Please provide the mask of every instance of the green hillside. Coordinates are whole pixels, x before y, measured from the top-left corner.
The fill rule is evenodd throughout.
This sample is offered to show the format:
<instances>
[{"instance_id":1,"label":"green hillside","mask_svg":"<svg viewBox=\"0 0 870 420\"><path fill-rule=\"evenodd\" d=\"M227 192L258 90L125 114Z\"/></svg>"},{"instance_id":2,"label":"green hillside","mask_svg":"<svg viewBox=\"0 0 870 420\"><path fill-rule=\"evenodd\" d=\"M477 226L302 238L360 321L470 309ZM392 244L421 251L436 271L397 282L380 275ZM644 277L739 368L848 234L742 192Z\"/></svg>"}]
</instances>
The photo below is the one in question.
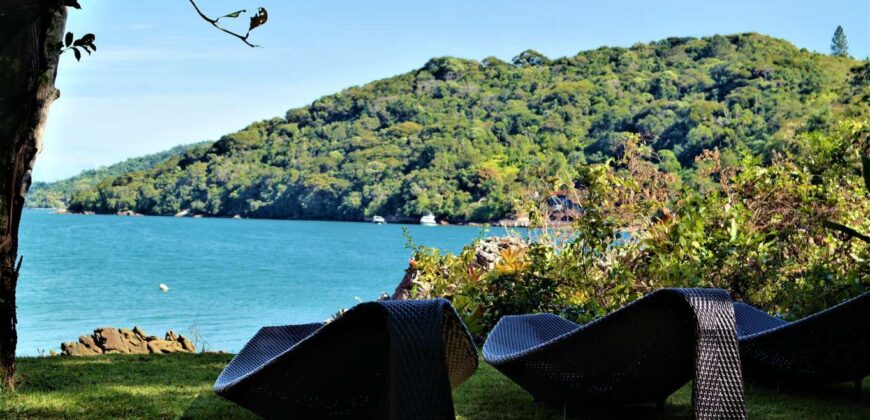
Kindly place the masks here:
<instances>
[{"instance_id":1,"label":"green hillside","mask_svg":"<svg viewBox=\"0 0 870 420\"><path fill-rule=\"evenodd\" d=\"M74 194L70 209L112 213L126 209L147 214L173 214L183 210L213 216L355 220L376 214L388 217L417 217L430 211L453 222L494 220L510 214L516 201L535 181L611 157L625 133L638 133L655 152L658 167L690 180L696 156L706 149L719 148L724 166L752 157L765 163L775 150L791 151L796 133L826 129L837 119L868 116L868 63L814 53L774 38L751 33L698 39L675 38L624 48L605 47L553 60L533 51L525 51L508 63L492 57L477 61L448 57L432 59L420 69L321 98L310 105L288 111L285 117L256 123L220 139L209 148L198 148L148 169L101 181L96 189L81 189Z\"/></svg>"},{"instance_id":2,"label":"green hillside","mask_svg":"<svg viewBox=\"0 0 870 420\"><path fill-rule=\"evenodd\" d=\"M197 144L182 145L160 152L130 159L112 165L84 171L77 175L63 180L48 183L44 182L37 182L32 185L26 198L25 206L35 208L66 208L72 195L77 191L87 191L92 190L103 180L131 172L148 170L172 157L177 156L200 147L206 147L212 142L202 142Z\"/></svg>"}]
</instances>

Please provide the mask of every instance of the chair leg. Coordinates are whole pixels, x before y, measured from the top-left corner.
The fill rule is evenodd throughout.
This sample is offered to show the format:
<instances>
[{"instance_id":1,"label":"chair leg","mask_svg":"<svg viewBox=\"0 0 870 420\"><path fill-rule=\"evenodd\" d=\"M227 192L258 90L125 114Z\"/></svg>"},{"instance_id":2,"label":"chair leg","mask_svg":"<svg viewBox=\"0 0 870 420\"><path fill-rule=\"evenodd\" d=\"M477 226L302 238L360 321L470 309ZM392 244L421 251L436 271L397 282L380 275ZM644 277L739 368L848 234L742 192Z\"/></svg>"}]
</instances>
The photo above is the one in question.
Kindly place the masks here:
<instances>
[{"instance_id":1,"label":"chair leg","mask_svg":"<svg viewBox=\"0 0 870 420\"><path fill-rule=\"evenodd\" d=\"M856 393L860 396L862 392L863 384L863 378L858 378L860 379L855 380L854 384L855 390Z\"/></svg>"}]
</instances>

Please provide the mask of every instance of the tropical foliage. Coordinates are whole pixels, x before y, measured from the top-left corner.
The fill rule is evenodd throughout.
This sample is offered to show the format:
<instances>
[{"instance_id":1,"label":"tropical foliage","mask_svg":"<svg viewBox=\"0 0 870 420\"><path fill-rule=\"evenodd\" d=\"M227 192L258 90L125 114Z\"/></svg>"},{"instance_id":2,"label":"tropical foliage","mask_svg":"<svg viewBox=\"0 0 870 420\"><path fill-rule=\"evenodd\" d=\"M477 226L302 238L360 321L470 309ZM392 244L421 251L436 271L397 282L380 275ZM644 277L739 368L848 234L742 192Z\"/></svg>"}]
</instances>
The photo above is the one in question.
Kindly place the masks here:
<instances>
[{"instance_id":1,"label":"tropical foliage","mask_svg":"<svg viewBox=\"0 0 870 420\"><path fill-rule=\"evenodd\" d=\"M210 142L201 142L196 144L177 146L170 149L157 153L129 159L109 166L91 170L87 170L71 178L49 183L41 182L34 183L29 190L25 203L27 207L42 208L66 208L71 198L76 192L93 190L104 179L113 178L130 172L148 170L174 156L180 155L199 147L204 147L211 144Z\"/></svg>"},{"instance_id":2,"label":"tropical foliage","mask_svg":"<svg viewBox=\"0 0 870 420\"><path fill-rule=\"evenodd\" d=\"M670 189L669 174L657 167L647 143L633 135L624 135L619 158L581 168L547 180L552 190L574 189L572 194L586 211L569 226L543 226L518 246L503 249L497 263L490 269L480 266L473 243L457 255L444 254L435 249L415 247L413 269L419 273L411 295L417 297L449 296L476 333L486 333L502 315L535 312L552 312L584 322L611 311L655 289L667 287L717 287L729 290L733 296L790 319L807 315L870 289L870 244L840 230L826 228L828 220L850 227L857 232L870 233L870 185L862 179L862 156L870 155L870 127L866 121L849 120L838 124L829 131L798 134L782 154L774 154L769 166L748 157L731 166L724 165L719 150L707 151L697 156L691 181L697 188ZM531 202L528 209L534 214L547 206ZM632 231L630 240L619 240L626 227Z\"/></svg>"},{"instance_id":3,"label":"tropical foliage","mask_svg":"<svg viewBox=\"0 0 870 420\"><path fill-rule=\"evenodd\" d=\"M602 48L552 60L534 51L524 51L509 63L490 57L480 62L449 57L432 59L418 70L326 96L305 107L288 111L284 117L260 122L222 138L208 148L198 148L148 169L101 180L96 188L74 191L70 208L107 213L130 210L146 214L174 214L181 211L217 216L359 220L376 214L399 219L416 218L430 211L452 222L496 220L510 215L539 179L602 163L618 152L624 132L639 133L649 154L649 167L672 178L671 185L706 188L716 180L696 178L697 158L706 150L718 149L718 160L724 168L740 167L746 160L770 164L778 151L803 147L793 142L813 132L823 133L841 118L867 118L868 63L851 59L814 53L773 38L751 33L703 38L672 38L628 48Z\"/></svg>"}]
</instances>

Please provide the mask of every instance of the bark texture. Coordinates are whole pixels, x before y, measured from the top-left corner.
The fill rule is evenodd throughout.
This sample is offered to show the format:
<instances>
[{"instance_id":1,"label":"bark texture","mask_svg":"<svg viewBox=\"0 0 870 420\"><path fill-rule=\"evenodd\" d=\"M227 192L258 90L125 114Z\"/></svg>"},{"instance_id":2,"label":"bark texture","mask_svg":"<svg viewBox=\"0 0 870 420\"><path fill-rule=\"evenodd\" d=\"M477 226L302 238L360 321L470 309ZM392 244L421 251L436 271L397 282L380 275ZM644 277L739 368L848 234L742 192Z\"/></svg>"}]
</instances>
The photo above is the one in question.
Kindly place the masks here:
<instances>
[{"instance_id":1,"label":"bark texture","mask_svg":"<svg viewBox=\"0 0 870 420\"><path fill-rule=\"evenodd\" d=\"M59 56L57 45L62 39L66 18L66 10L61 0L3 0L0 6L0 388L15 389L15 351L17 343L16 291L21 260L18 256L18 232L25 196L31 183L31 172L41 145L41 140L49 106L60 95L54 86Z\"/></svg>"}]
</instances>

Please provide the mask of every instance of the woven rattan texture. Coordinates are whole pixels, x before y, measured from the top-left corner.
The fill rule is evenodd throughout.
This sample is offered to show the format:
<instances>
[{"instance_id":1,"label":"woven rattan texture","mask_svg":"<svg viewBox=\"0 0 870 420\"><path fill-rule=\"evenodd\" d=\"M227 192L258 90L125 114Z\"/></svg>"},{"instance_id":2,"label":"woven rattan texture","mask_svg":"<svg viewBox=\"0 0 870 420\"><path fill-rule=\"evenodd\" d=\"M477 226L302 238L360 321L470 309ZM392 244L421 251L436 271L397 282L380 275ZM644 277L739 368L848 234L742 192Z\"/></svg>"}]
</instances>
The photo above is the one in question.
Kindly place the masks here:
<instances>
[{"instance_id":1,"label":"woven rattan texture","mask_svg":"<svg viewBox=\"0 0 870 420\"><path fill-rule=\"evenodd\" d=\"M390 418L441 419L454 417L451 389L470 377L477 368L477 353L469 333L448 301L438 299L422 301L385 301L360 304L327 325L317 324L262 328L228 365L215 383L215 392L266 418Z\"/></svg>"},{"instance_id":2,"label":"woven rattan texture","mask_svg":"<svg viewBox=\"0 0 870 420\"><path fill-rule=\"evenodd\" d=\"M693 309L697 324L695 370L693 385L693 402L695 417L700 419L737 418L746 418L742 376L735 326L735 317L731 301L727 292L723 290L697 289L679 289Z\"/></svg>"},{"instance_id":3,"label":"woven rattan texture","mask_svg":"<svg viewBox=\"0 0 870 420\"><path fill-rule=\"evenodd\" d=\"M750 305L735 303L741 358L747 378L762 382L788 386L805 386L850 381L857 381L870 374L870 291L850 300L803 319L789 323L776 318Z\"/></svg>"},{"instance_id":4,"label":"woven rattan texture","mask_svg":"<svg viewBox=\"0 0 870 420\"><path fill-rule=\"evenodd\" d=\"M727 292L716 289L665 289L653 293L593 322L580 326L551 314L508 316L502 318L488 337L483 349L484 359L532 394L536 399L561 405L606 407L618 404L659 403L694 377L693 402L695 416L699 418L745 418L741 370L737 349L733 309Z\"/></svg>"},{"instance_id":5,"label":"woven rattan texture","mask_svg":"<svg viewBox=\"0 0 870 420\"><path fill-rule=\"evenodd\" d=\"M788 324L788 322L772 316L761 310L745 303L739 302L734 302L734 308L737 334L739 338L773 329Z\"/></svg>"}]
</instances>

